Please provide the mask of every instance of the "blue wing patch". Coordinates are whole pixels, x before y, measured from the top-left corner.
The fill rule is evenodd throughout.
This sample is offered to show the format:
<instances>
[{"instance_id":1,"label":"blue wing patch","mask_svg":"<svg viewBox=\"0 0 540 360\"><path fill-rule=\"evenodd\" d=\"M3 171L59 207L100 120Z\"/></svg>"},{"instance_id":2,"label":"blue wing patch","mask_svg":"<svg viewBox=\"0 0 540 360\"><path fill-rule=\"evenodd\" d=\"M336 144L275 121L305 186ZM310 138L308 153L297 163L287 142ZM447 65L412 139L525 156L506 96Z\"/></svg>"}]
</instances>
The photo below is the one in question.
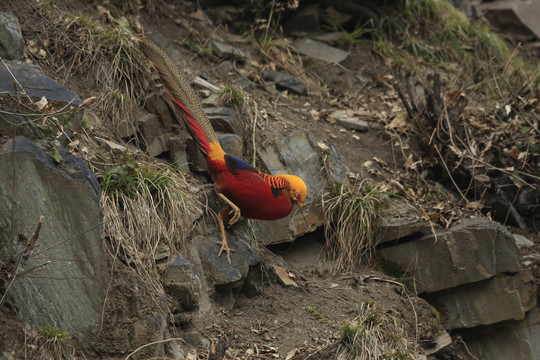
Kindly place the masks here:
<instances>
[{"instance_id":1,"label":"blue wing patch","mask_svg":"<svg viewBox=\"0 0 540 360\"><path fill-rule=\"evenodd\" d=\"M224 158L226 163L227 167L231 173L236 174L236 170L244 170L254 172L256 172L256 169L251 165L249 163L242 159L234 156L233 155L225 154Z\"/></svg>"}]
</instances>

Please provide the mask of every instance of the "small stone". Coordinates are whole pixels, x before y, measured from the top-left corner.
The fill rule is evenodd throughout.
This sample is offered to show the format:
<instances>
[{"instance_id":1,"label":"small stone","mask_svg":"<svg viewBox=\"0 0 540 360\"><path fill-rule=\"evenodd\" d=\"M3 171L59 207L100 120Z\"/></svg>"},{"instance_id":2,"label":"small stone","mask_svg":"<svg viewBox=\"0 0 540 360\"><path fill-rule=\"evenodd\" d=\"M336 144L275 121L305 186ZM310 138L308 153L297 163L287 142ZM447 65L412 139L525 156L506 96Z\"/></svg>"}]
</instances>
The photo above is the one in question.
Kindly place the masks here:
<instances>
[{"instance_id":1,"label":"small stone","mask_svg":"<svg viewBox=\"0 0 540 360\"><path fill-rule=\"evenodd\" d=\"M299 80L291 75L282 72L272 71L265 71L263 75L264 75L265 80L269 80L276 83L275 85L277 89L282 91L285 90L290 91L299 95L306 95L306 90L305 85Z\"/></svg>"},{"instance_id":2,"label":"small stone","mask_svg":"<svg viewBox=\"0 0 540 360\"><path fill-rule=\"evenodd\" d=\"M333 47L321 42L307 38L298 40L295 44L295 46L298 52L302 54L310 57L316 59L321 60L327 63L339 63L346 59L350 54L349 52Z\"/></svg>"},{"instance_id":3,"label":"small stone","mask_svg":"<svg viewBox=\"0 0 540 360\"><path fill-rule=\"evenodd\" d=\"M251 54L240 49L224 43L214 40L210 41L210 46L213 52L218 56L224 58L234 58L242 60L248 62L251 58Z\"/></svg>"}]
</instances>

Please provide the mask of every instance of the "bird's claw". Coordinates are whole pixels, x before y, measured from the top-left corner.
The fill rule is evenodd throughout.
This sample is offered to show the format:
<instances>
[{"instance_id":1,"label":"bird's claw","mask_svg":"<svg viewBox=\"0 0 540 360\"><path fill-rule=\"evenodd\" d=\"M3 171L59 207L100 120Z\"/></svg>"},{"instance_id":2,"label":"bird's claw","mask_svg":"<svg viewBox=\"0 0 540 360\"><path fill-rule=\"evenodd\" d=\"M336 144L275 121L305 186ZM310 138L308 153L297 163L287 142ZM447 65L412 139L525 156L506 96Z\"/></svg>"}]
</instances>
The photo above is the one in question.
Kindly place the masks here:
<instances>
[{"instance_id":1,"label":"bird's claw","mask_svg":"<svg viewBox=\"0 0 540 360\"><path fill-rule=\"evenodd\" d=\"M229 248L227 241L225 241L221 240L223 241L219 241L216 243L222 245L218 254L218 256L219 258L224 250L226 253L227 259L229 264L231 264L230 254L231 252L235 252L237 250Z\"/></svg>"},{"instance_id":2,"label":"bird's claw","mask_svg":"<svg viewBox=\"0 0 540 360\"><path fill-rule=\"evenodd\" d=\"M229 215L232 214L234 215L232 217L228 224L228 227L230 227L236 223L241 217L241 213L239 208L232 208L229 213Z\"/></svg>"}]
</instances>

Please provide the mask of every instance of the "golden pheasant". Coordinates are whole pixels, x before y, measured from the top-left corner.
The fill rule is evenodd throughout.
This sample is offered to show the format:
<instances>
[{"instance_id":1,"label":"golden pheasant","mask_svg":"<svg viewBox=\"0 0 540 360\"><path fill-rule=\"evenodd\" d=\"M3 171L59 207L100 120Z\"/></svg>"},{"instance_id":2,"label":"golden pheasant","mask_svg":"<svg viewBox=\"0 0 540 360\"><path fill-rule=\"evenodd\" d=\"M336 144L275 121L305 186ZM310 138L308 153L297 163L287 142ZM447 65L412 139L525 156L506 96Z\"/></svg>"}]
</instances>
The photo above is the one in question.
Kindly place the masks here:
<instances>
[{"instance_id":1,"label":"golden pheasant","mask_svg":"<svg viewBox=\"0 0 540 360\"><path fill-rule=\"evenodd\" d=\"M266 174L256 169L244 160L224 152L208 119L204 112L199 100L191 88L186 78L168 56L158 46L146 39L137 39L140 49L152 63L157 70L172 100L176 105L187 129L195 141L198 148L206 158L208 170L214 183L216 194L227 203L229 208L219 213L218 218L222 240L218 257L225 251L230 264L230 252L235 250L229 248L224 227L224 219L227 215L232 214L229 226L237 222L241 216L248 218L264 220L274 220L282 218L290 214L295 203L302 207L307 191L304 181L299 176L280 174L275 176Z\"/></svg>"}]
</instances>

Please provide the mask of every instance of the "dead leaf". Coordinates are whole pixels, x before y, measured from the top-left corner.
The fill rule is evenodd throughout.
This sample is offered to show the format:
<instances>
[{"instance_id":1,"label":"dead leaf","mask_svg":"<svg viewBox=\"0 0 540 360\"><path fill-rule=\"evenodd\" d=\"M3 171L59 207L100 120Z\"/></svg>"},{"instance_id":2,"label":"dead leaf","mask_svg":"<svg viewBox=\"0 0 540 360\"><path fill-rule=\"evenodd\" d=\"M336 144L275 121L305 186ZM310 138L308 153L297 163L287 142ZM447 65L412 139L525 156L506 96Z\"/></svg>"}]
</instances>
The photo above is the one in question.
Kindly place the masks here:
<instances>
[{"instance_id":1,"label":"dead leaf","mask_svg":"<svg viewBox=\"0 0 540 360\"><path fill-rule=\"evenodd\" d=\"M48 103L47 99L43 96L39 101L35 103L37 110L41 112L47 105Z\"/></svg>"},{"instance_id":2,"label":"dead leaf","mask_svg":"<svg viewBox=\"0 0 540 360\"><path fill-rule=\"evenodd\" d=\"M285 286L291 286L298 287L298 284L292 279L291 279L289 275L285 269L275 264L273 264L273 266L278 277Z\"/></svg>"},{"instance_id":3,"label":"dead leaf","mask_svg":"<svg viewBox=\"0 0 540 360\"><path fill-rule=\"evenodd\" d=\"M391 123L387 125L389 128L396 129L405 129L409 127L408 117L408 113L405 111L403 111L397 115L391 122Z\"/></svg>"},{"instance_id":4,"label":"dead leaf","mask_svg":"<svg viewBox=\"0 0 540 360\"><path fill-rule=\"evenodd\" d=\"M404 167L407 171L408 170L413 162L413 154L411 153L407 159L404 165Z\"/></svg>"},{"instance_id":5,"label":"dead leaf","mask_svg":"<svg viewBox=\"0 0 540 360\"><path fill-rule=\"evenodd\" d=\"M298 348L294 348L296 349L291 350L287 355L285 359L285 360L289 360L293 359L296 355L300 353L299 349Z\"/></svg>"}]
</instances>

